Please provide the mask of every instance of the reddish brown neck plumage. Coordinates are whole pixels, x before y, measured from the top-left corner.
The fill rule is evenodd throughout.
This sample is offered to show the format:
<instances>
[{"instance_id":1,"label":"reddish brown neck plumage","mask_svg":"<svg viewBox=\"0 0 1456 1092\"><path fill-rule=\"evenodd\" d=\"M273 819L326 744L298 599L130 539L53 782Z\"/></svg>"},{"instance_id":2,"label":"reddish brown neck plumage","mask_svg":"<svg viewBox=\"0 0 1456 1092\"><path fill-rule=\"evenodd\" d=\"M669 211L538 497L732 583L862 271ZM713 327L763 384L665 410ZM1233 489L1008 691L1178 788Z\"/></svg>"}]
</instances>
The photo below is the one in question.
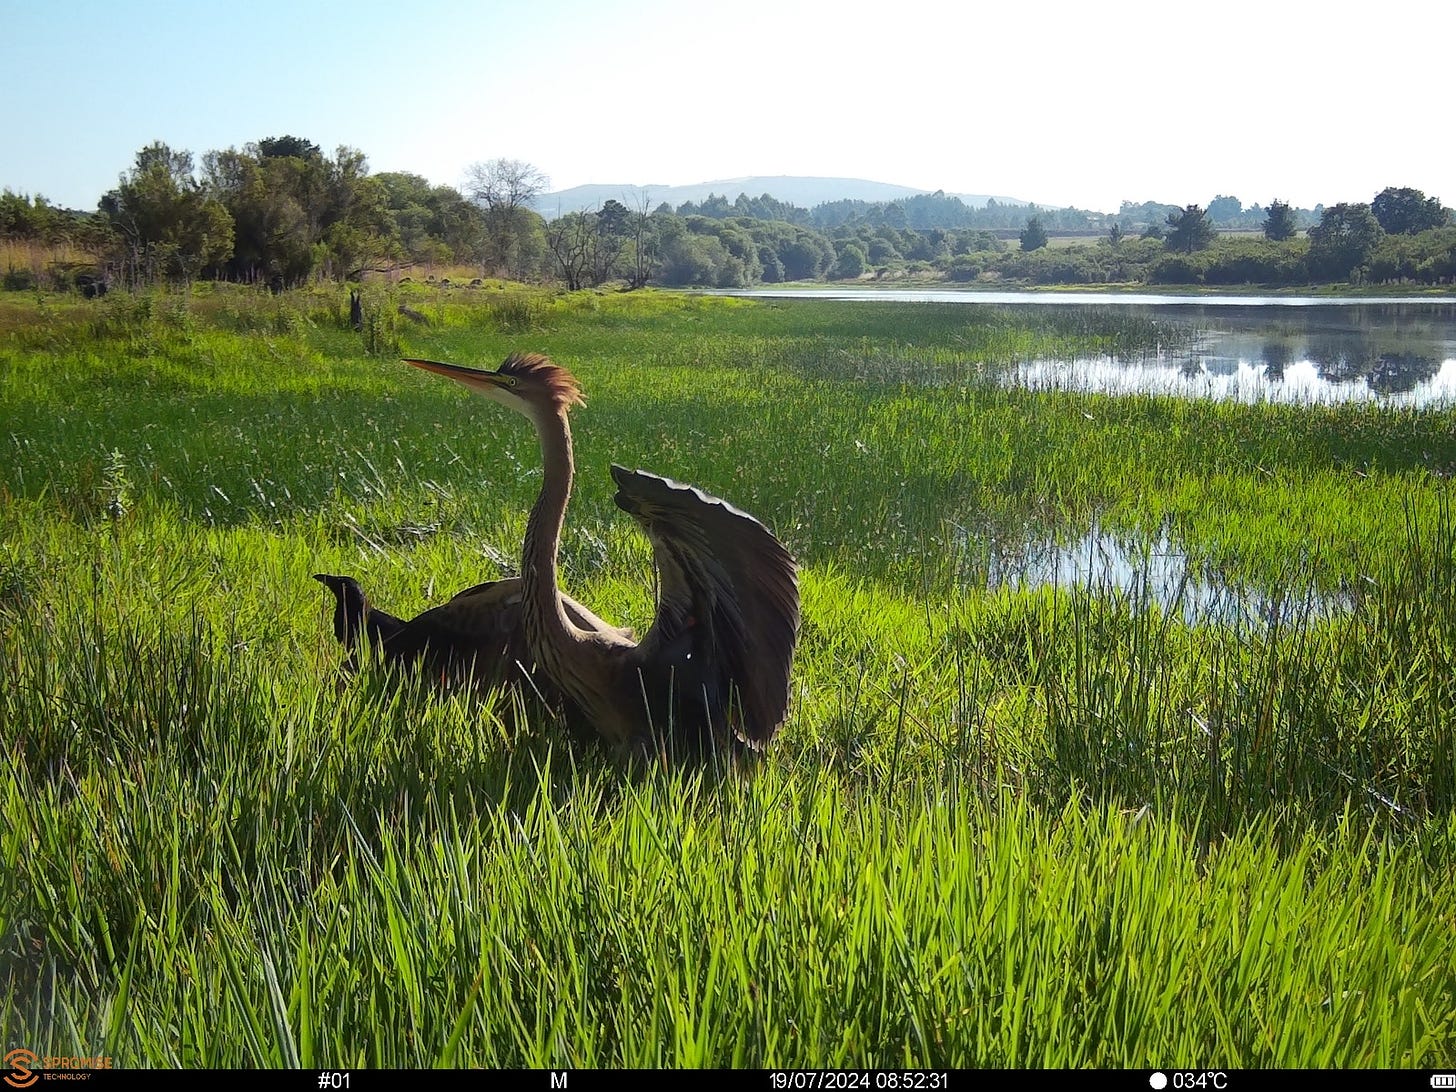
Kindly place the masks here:
<instances>
[{"instance_id":1,"label":"reddish brown neck plumage","mask_svg":"<svg viewBox=\"0 0 1456 1092\"><path fill-rule=\"evenodd\" d=\"M528 643L536 657L549 671L557 665L559 650L578 643L579 635L564 613L558 588L557 555L574 473L571 435L566 408L556 410L538 409L531 415L541 446L543 465L543 485L528 519L522 553L523 613Z\"/></svg>"}]
</instances>

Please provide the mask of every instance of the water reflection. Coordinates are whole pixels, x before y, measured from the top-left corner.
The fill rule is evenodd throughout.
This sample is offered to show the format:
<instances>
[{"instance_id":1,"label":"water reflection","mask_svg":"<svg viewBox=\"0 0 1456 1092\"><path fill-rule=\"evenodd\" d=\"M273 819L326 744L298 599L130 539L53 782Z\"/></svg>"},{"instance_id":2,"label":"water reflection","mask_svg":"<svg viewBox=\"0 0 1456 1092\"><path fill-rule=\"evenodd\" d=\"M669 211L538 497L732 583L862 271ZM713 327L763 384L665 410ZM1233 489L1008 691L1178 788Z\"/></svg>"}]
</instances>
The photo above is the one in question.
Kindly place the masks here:
<instances>
[{"instance_id":1,"label":"water reflection","mask_svg":"<svg viewBox=\"0 0 1456 1092\"><path fill-rule=\"evenodd\" d=\"M977 305L1018 305L1068 307L1091 306L1131 307L1136 306L1194 306L1208 308L1236 307L1297 308L1317 308L1396 305L1437 306L1451 302L1441 297L1421 296L1341 297L1323 296L1209 295L1204 296L1117 292L955 289L815 288L757 289L701 289L700 294L762 298L886 302L923 302Z\"/></svg>"},{"instance_id":2,"label":"water reflection","mask_svg":"<svg viewBox=\"0 0 1456 1092\"><path fill-rule=\"evenodd\" d=\"M1385 372L1373 366L1369 374L1340 379L1322 375L1320 363L1307 359L1283 366L1271 374L1266 365L1240 361L1227 362L1223 371L1203 360L1126 363L1110 356L1070 361L1036 361L1020 365L1006 375L1007 382L1036 389L1068 389L1120 393L1151 393L1236 400L1248 402L1269 401L1305 403L1355 401L1370 401L1394 405L1428 406L1456 401L1456 358L1445 360L1433 369L1427 364Z\"/></svg>"},{"instance_id":3,"label":"water reflection","mask_svg":"<svg viewBox=\"0 0 1456 1092\"><path fill-rule=\"evenodd\" d=\"M1196 334L1186 347L1166 348L1131 358L1108 355L1066 360L1041 359L1024 362L1006 372L1006 382L1040 388L1063 388L1124 393L1156 393L1253 401L1374 401L1393 404L1426 405L1456 401L1456 300L1445 298L1337 300L1326 297L1209 296L1197 297L1082 293L832 290L748 291L742 295L963 304L1012 310L1079 307L1107 312L1110 325L1129 315L1188 325Z\"/></svg>"},{"instance_id":4,"label":"water reflection","mask_svg":"<svg viewBox=\"0 0 1456 1092\"><path fill-rule=\"evenodd\" d=\"M1150 392L1253 401L1334 401L1367 400L1396 404L1426 405L1456 400L1456 303L1438 302L1422 304L1396 303L1285 307L1162 303L1156 307L1131 306L1122 310L1192 324L1200 331L1188 348L1133 357L1101 356L1069 360L1037 360L1023 363L1007 374L1007 382L1039 388L1065 388L1129 393Z\"/></svg>"},{"instance_id":5,"label":"water reflection","mask_svg":"<svg viewBox=\"0 0 1456 1092\"><path fill-rule=\"evenodd\" d=\"M1379 356L1365 374L1366 383L1379 394L1393 394L1414 391L1422 383L1437 375L1443 362L1433 358L1414 353L1390 352Z\"/></svg>"},{"instance_id":6,"label":"water reflection","mask_svg":"<svg viewBox=\"0 0 1456 1092\"><path fill-rule=\"evenodd\" d=\"M1138 603L1156 604L1165 612L1178 612L1186 622L1260 626L1307 617L1322 617L1352 608L1350 596L1320 594L1308 588L1278 596L1229 582L1210 567L1192 562L1185 551L1174 544L1165 528L1153 542L1112 533L1094 525L1090 531L1070 542L1049 539L989 540L985 584L990 589L1008 588L1019 589L1084 587L1099 592L1122 591Z\"/></svg>"}]
</instances>

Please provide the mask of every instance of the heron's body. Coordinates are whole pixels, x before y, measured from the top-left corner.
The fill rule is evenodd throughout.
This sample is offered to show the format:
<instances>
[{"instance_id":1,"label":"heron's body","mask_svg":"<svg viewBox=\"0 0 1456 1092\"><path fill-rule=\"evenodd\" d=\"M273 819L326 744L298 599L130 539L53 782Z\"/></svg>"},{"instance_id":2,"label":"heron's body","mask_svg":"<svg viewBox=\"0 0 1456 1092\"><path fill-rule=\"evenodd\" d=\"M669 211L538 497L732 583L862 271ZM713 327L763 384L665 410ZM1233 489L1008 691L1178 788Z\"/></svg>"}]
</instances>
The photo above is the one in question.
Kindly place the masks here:
<instances>
[{"instance_id":1,"label":"heron's body","mask_svg":"<svg viewBox=\"0 0 1456 1092\"><path fill-rule=\"evenodd\" d=\"M581 402L579 385L569 372L540 355L513 355L494 373L418 359L406 362L451 378L527 416L536 429L543 457L543 486L529 517L522 555L521 617L526 647L538 668L604 739L619 744L694 751L739 742L758 749L773 737L787 712L790 666L800 623L795 564L786 550L757 519L697 489L641 471L610 468L617 485L616 503L636 519L652 542L659 586L656 619L640 643L613 627L583 626L558 588L557 553L574 474L569 409Z\"/></svg>"},{"instance_id":2,"label":"heron's body","mask_svg":"<svg viewBox=\"0 0 1456 1092\"><path fill-rule=\"evenodd\" d=\"M522 625L522 579L514 577L478 584L406 621L373 606L353 577L315 574L336 596L334 623L336 637L350 652L349 664L356 667L360 640L367 639L376 655L385 665L422 667L433 676L457 683L469 681L483 688L514 685L535 692L545 692L532 676L532 661ZM582 605L568 598L563 606L573 623L587 632L600 631L622 636L627 632L614 629Z\"/></svg>"}]
</instances>

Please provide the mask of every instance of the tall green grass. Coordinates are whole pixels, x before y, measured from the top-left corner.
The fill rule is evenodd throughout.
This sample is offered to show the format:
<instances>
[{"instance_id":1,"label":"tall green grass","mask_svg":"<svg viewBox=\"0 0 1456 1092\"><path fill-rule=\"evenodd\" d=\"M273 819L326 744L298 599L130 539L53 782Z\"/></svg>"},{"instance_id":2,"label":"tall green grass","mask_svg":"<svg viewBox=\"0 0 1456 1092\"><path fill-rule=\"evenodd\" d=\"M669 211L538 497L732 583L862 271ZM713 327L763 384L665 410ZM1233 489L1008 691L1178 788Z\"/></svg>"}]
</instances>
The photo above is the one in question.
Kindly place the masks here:
<instances>
[{"instance_id":1,"label":"tall green grass","mask_svg":"<svg viewBox=\"0 0 1456 1092\"><path fill-rule=\"evenodd\" d=\"M1442 1066L1456 1058L1456 728L1456 522L1442 468L1456 460L1456 411L1235 405L1008 390L982 377L1000 361L1174 336L1095 315L1034 319L969 308L540 293L497 288L370 290L380 333L409 353L486 364L517 348L548 351L582 376L589 403L576 417L580 479L563 549L564 583L606 617L643 628L651 616L650 552L609 499L607 461L639 465L709 488L765 519L801 558L804 618L791 716L768 758L749 773L625 768L499 697L342 676L316 571L354 572L382 604L404 615L514 567L540 469L533 439L521 420L370 352L336 293L215 293L0 307L0 744L11 776L0 791L0 1039L45 1054L112 1054L120 1065L557 1065ZM1136 588L989 589L985 553L996 540L1080 532L1094 519L1132 533L1165 529L1210 572L1268 595L1339 594L1343 609L1198 625ZM430 321L396 322L402 300Z\"/></svg>"}]
</instances>

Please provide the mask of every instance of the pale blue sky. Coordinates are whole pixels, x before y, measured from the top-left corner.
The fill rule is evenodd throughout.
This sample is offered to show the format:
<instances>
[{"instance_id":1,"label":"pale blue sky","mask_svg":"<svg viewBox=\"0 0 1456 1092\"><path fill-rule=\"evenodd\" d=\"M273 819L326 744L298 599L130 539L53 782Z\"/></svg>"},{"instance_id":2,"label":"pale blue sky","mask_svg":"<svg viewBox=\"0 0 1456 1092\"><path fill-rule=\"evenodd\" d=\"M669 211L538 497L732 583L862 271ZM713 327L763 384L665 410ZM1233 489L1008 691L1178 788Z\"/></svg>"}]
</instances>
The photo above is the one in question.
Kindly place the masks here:
<instances>
[{"instance_id":1,"label":"pale blue sky","mask_svg":"<svg viewBox=\"0 0 1456 1092\"><path fill-rule=\"evenodd\" d=\"M1456 36L1456 4L1448 0L1391 0L1359 9L1289 0L1240 0L1197 6L1171 0L1083 0L1077 3L945 0L868 4L787 0L524 0L354 0L324 4L315 0L0 0L0 187L45 195L58 204L90 209L144 144L159 139L195 154L285 133L365 151L373 170L407 170L459 186L467 164L499 155L529 160L559 189L587 182L671 185L762 174L843 175L946 191L1003 194L1046 203L1115 210L1122 199L1205 203L1219 192L1265 204L1275 196L1303 205L1368 199L1386 185L1413 185L1456 205L1456 154L1451 145L1450 47Z\"/></svg>"}]
</instances>

